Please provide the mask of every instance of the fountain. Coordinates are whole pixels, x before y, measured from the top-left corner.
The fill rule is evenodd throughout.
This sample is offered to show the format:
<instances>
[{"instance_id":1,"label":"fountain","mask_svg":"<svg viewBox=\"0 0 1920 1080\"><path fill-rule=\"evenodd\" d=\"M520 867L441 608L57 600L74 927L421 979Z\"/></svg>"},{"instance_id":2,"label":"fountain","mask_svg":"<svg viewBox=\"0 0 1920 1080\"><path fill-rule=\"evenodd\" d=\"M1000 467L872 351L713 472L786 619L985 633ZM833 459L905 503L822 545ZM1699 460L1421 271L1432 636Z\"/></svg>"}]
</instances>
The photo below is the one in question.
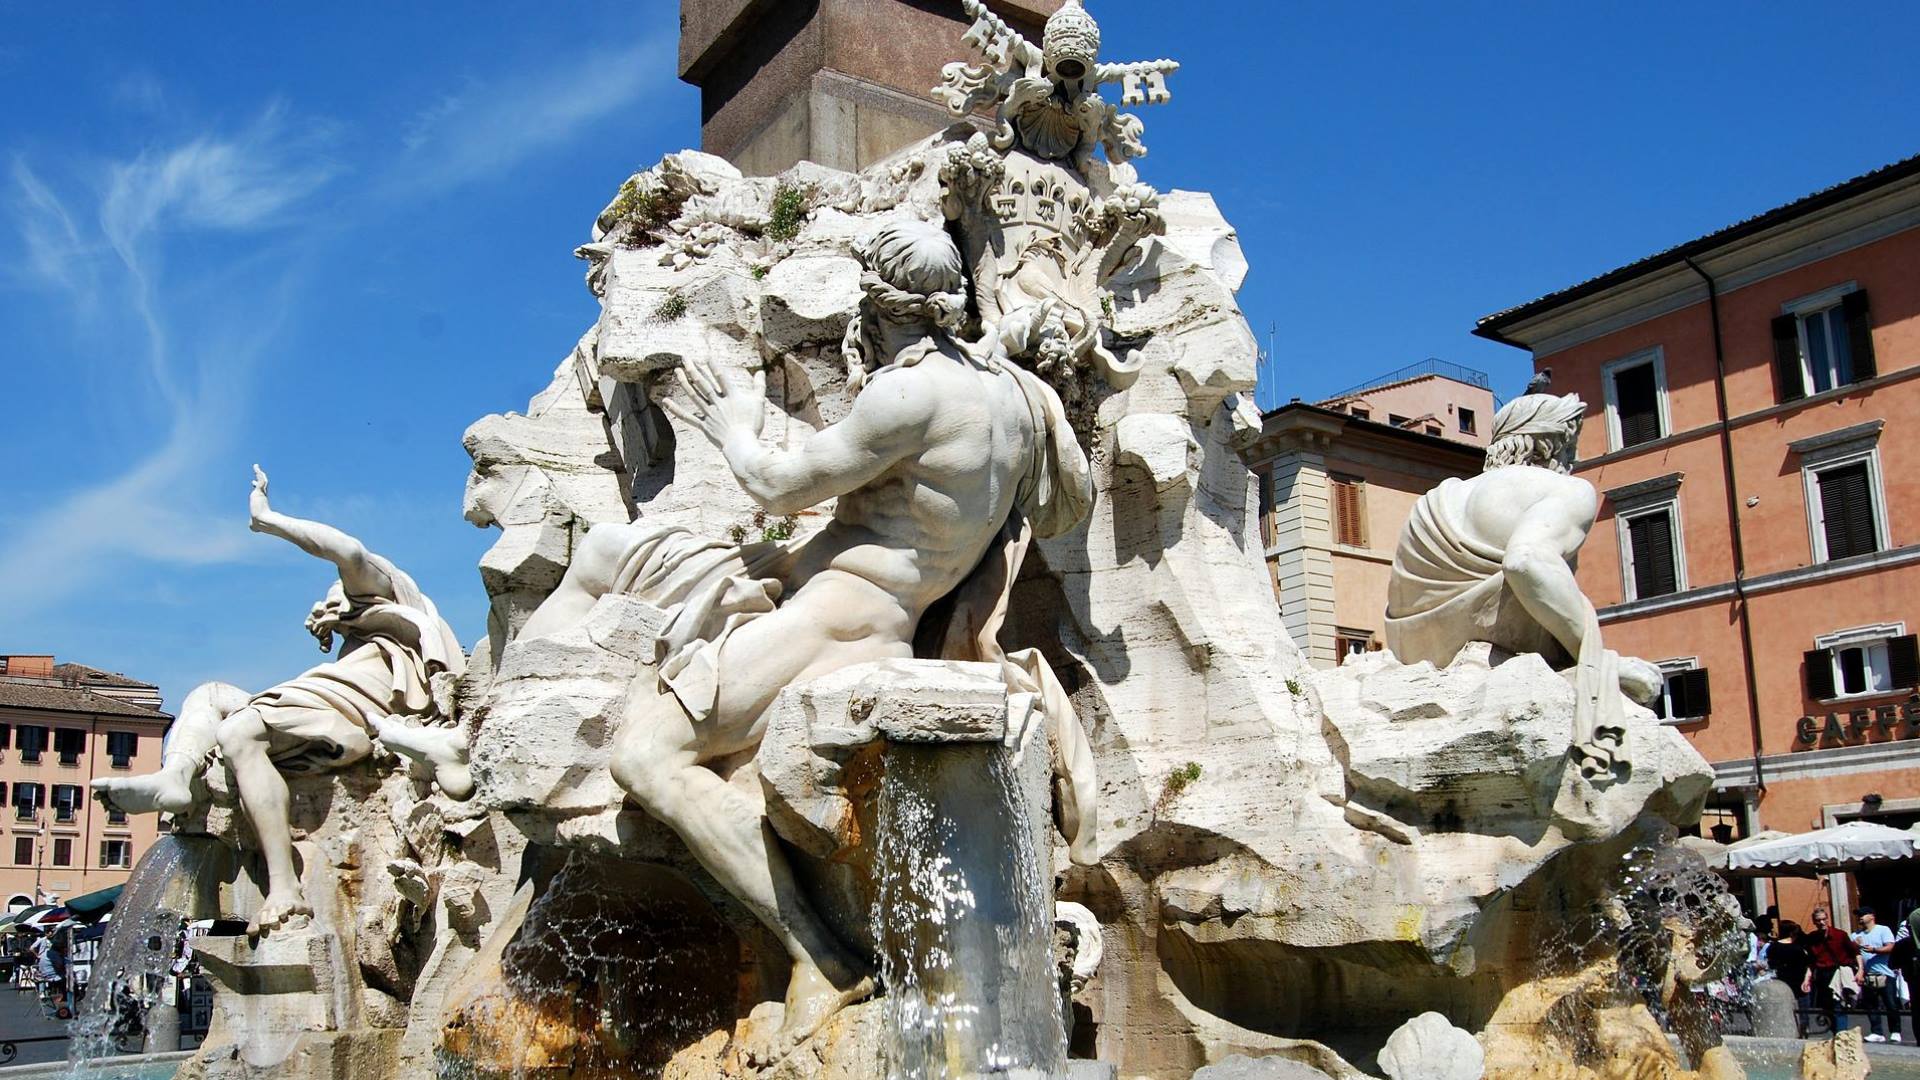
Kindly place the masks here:
<instances>
[{"instance_id":1,"label":"fountain","mask_svg":"<svg viewBox=\"0 0 1920 1080\"><path fill-rule=\"evenodd\" d=\"M342 585L309 627L348 640L328 679L376 675L393 708L346 716L283 767L289 810L278 821L247 716L272 730L315 673L258 694L208 687L193 753L169 754L170 781L121 791L176 815L176 836L235 857L199 875L211 910L253 921L257 933L208 942L204 962L221 989L217 1029L178 1074L187 1079L646 1077L680 1080L1114 1076L1183 1080L1212 1065L1330 1078L1614 1075L1642 1065L1729 1079L1740 1070L1674 988L1704 981L1726 960L1724 904L1647 839L1696 818L1713 774L1683 738L1642 708L1647 668L1609 651L1562 558L1507 558L1463 492L1546 515L1579 483L1559 467L1582 403L1533 394L1502 409L1487 473L1425 498L1395 564L1392 650L1313 671L1285 632L1259 545L1257 482L1238 453L1256 434L1254 341L1233 297L1248 267L1211 197L1142 182L1143 125L1097 92L1115 85L1125 106L1165 101L1173 62L1103 62L1093 17L1070 0L1034 43L971 0L973 62L948 65L937 93L957 124L856 175L809 164L756 179L705 153L677 152L622 184L580 250L601 313L523 412L484 417L468 430L467 520L501 532L481 564L492 617L470 657L436 644L432 606L391 563L378 595ZM255 516L288 536L311 527L269 509L261 474ZM130 927L157 910L142 888L123 907ZM1667 1047L1656 1008L1682 1032L1686 1060Z\"/></svg>"}]
</instances>

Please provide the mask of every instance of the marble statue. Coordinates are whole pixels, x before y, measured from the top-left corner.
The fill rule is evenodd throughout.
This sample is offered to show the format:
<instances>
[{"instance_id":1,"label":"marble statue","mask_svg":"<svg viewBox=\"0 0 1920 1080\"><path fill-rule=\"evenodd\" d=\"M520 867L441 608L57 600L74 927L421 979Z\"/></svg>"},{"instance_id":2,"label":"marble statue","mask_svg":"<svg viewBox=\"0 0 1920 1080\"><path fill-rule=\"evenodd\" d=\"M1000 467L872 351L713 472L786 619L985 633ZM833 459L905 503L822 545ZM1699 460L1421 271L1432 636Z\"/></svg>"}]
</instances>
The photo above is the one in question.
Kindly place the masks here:
<instances>
[{"instance_id":1,"label":"marble statue","mask_svg":"<svg viewBox=\"0 0 1920 1080\"><path fill-rule=\"evenodd\" d=\"M465 739L455 731L412 728L402 716L435 723L451 720L451 683L465 671L465 655L452 629L408 574L354 538L328 525L282 514L270 507L267 475L256 465L249 504L251 530L279 537L338 567L339 579L305 619L323 653L340 644L333 658L256 695L225 683L207 683L190 692L170 732L159 771L142 777L94 779L95 796L126 812L185 813L199 800L196 788L206 770L222 762L230 769L268 868L267 898L249 927L254 933L274 929L313 913L299 882L289 821L287 776L339 770L369 757L378 739L432 770L445 789L456 796L472 791L465 773Z\"/></svg>"},{"instance_id":2,"label":"marble statue","mask_svg":"<svg viewBox=\"0 0 1920 1080\"><path fill-rule=\"evenodd\" d=\"M1591 484L1570 474L1585 405L1578 396L1535 395L1511 401L1496 414L1484 472L1477 477L1448 479L1418 500L1400 540L1392 568L1385 636L1389 650L1402 662L1448 666L1468 642L1483 641L1512 653L1540 653L1558 668L1573 665L1577 693L1575 757L1586 775L1599 776L1625 764L1621 693L1644 704L1661 690L1662 674L1648 661L1620 657L1603 646L1596 611L1574 579L1574 558L1596 519L1599 501Z\"/></svg>"},{"instance_id":3,"label":"marble statue","mask_svg":"<svg viewBox=\"0 0 1920 1080\"><path fill-rule=\"evenodd\" d=\"M1092 861L1091 757L1071 707L1038 654L1002 658L995 638L1019 554L1035 535L1055 535L1080 522L1091 502L1086 460L1046 382L1007 360L1008 344L1037 319L1008 320L1001 342L979 349L954 336L964 317L969 287L959 251L943 227L900 218L857 246L864 299L845 339L854 401L849 415L788 450L767 446L760 438L766 407L765 371L743 386L691 356L675 374L684 397L661 400L666 411L718 447L741 487L770 514L787 516L836 499L832 521L804 542L737 546L699 538L681 527L601 525L590 532L560 585L521 630L523 642L572 627L608 591L632 595L668 611L655 669L634 681L611 764L616 781L637 803L676 831L700 863L777 935L794 961L783 1024L769 1044L749 1051L756 1060L775 1061L817 1031L837 1010L874 992L873 981L802 898L784 854L767 834L763 795L727 782L764 736L767 711L782 689L863 662L915 656L916 638L940 659L1007 660L1011 689L1039 694L1056 726L1064 783L1063 827L1076 856ZM937 601L953 605L944 627L921 626Z\"/></svg>"}]
</instances>

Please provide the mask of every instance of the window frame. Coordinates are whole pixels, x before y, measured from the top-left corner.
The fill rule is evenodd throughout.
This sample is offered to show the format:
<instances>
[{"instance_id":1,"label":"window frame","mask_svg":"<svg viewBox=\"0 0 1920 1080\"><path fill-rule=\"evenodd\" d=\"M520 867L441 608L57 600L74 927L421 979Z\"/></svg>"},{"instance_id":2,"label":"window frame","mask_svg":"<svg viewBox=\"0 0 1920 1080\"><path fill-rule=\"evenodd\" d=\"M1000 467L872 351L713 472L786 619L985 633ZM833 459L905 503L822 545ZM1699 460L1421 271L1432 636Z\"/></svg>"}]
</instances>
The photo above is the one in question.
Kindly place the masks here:
<instances>
[{"instance_id":1,"label":"window frame","mask_svg":"<svg viewBox=\"0 0 1920 1080\"><path fill-rule=\"evenodd\" d=\"M1817 389L1813 377L1808 339L1807 321L1811 316L1841 309L1847 295L1860 290L1857 281L1848 281L1783 303L1780 308L1781 314L1791 316L1795 319L1800 355L1800 374L1803 399L1844 388L1862 380L1857 377L1858 365L1851 356L1851 341L1847 342L1850 354L1850 379L1844 383L1836 381L1826 390Z\"/></svg>"},{"instance_id":2,"label":"window frame","mask_svg":"<svg viewBox=\"0 0 1920 1080\"><path fill-rule=\"evenodd\" d=\"M1825 524L1825 508L1820 492L1818 474L1860 463L1867 464L1868 493L1873 505L1871 518L1875 532L1876 554L1890 550L1891 542L1887 503L1877 439L1873 445L1864 449L1851 445L1836 448L1831 452L1809 452L1802 455L1801 466L1804 508L1809 540L1809 550L1814 564L1825 564L1834 561L1828 552Z\"/></svg>"},{"instance_id":3,"label":"window frame","mask_svg":"<svg viewBox=\"0 0 1920 1080\"><path fill-rule=\"evenodd\" d=\"M1671 418L1663 345L1655 345L1602 364L1601 375L1609 452L1633 449L1660 441L1673 435L1674 430ZM1654 372L1656 413L1661 433L1653 439L1629 447L1624 444L1616 383L1617 373L1651 363Z\"/></svg>"},{"instance_id":4,"label":"window frame","mask_svg":"<svg viewBox=\"0 0 1920 1080\"><path fill-rule=\"evenodd\" d=\"M1673 715L1671 679L1675 675L1701 670L1698 656L1690 657L1671 658L1654 662L1663 677L1660 693L1660 723L1669 726L1687 726L1704 723L1710 719L1711 713L1696 716L1678 717Z\"/></svg>"},{"instance_id":5,"label":"window frame","mask_svg":"<svg viewBox=\"0 0 1920 1080\"><path fill-rule=\"evenodd\" d=\"M1463 434L1472 435L1477 435L1477 411L1471 407L1459 406L1456 409L1456 419L1458 431Z\"/></svg>"},{"instance_id":6,"label":"window frame","mask_svg":"<svg viewBox=\"0 0 1920 1080\"><path fill-rule=\"evenodd\" d=\"M110 837L99 840L99 869L129 869L133 864L131 839ZM117 850L123 851L126 855L122 861L109 861L108 852L118 845Z\"/></svg>"},{"instance_id":7,"label":"window frame","mask_svg":"<svg viewBox=\"0 0 1920 1080\"><path fill-rule=\"evenodd\" d=\"M37 835L16 835L12 866L35 866L37 861ZM29 855L25 861L20 860L21 843L27 843Z\"/></svg>"},{"instance_id":8,"label":"window frame","mask_svg":"<svg viewBox=\"0 0 1920 1080\"><path fill-rule=\"evenodd\" d=\"M50 861L52 866L58 868L68 868L73 866L73 838L69 836L54 837L51 846Z\"/></svg>"},{"instance_id":9,"label":"window frame","mask_svg":"<svg viewBox=\"0 0 1920 1080\"><path fill-rule=\"evenodd\" d=\"M1371 551L1371 533L1367 502L1368 498L1368 482L1365 477L1354 474L1329 471L1326 475L1329 514L1328 525L1332 545L1336 550ZM1339 489L1344 486L1353 490L1354 532L1358 539L1357 543L1348 543L1343 537Z\"/></svg>"},{"instance_id":10,"label":"window frame","mask_svg":"<svg viewBox=\"0 0 1920 1080\"><path fill-rule=\"evenodd\" d=\"M1684 538L1685 534L1677 486L1667 496L1634 502L1631 506L1617 509L1615 513L1617 536L1619 545L1622 588L1625 602L1679 595L1689 591ZM1639 595L1632 550L1631 522L1635 519L1663 512L1667 513L1672 536L1675 588L1673 592L1656 597L1643 597Z\"/></svg>"},{"instance_id":11,"label":"window frame","mask_svg":"<svg viewBox=\"0 0 1920 1080\"><path fill-rule=\"evenodd\" d=\"M1338 662L1342 663L1351 656L1362 656L1375 651L1375 632L1341 627L1335 627L1336 646L1338 653ZM1360 647L1356 650L1351 647L1355 645Z\"/></svg>"},{"instance_id":12,"label":"window frame","mask_svg":"<svg viewBox=\"0 0 1920 1080\"><path fill-rule=\"evenodd\" d=\"M1876 646L1887 648L1894 639L1907 635L1906 624L1902 621L1854 627L1815 637L1815 650L1824 650L1829 654L1835 697L1814 699L1825 702L1846 702L1893 696L1909 691L1892 685L1893 673L1890 656L1887 672L1888 688L1850 693L1844 692L1840 656L1843 650L1857 648L1871 649Z\"/></svg>"}]
</instances>

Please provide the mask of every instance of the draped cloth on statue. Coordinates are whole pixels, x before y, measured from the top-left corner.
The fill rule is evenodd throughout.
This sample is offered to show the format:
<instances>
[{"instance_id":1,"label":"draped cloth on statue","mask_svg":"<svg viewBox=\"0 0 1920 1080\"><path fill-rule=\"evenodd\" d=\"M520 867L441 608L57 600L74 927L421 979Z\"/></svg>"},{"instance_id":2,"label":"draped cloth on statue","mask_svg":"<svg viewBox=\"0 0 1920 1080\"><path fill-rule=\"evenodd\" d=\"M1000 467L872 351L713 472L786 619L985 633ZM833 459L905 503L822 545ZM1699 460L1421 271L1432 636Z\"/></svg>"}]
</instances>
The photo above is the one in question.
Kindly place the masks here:
<instances>
[{"instance_id":1,"label":"draped cloth on statue","mask_svg":"<svg viewBox=\"0 0 1920 1080\"><path fill-rule=\"evenodd\" d=\"M1449 478L1417 501L1400 539L1392 570L1385 636L1389 650L1404 663L1428 662L1445 668L1469 641L1485 641L1513 653L1539 653L1558 670L1571 665L1576 697L1574 739L1577 749L1587 742L1619 744L1624 741L1624 697L1619 688L1618 654L1604 648L1596 611L1586 603L1579 657L1573 657L1522 604L1507 584L1504 569L1505 550L1472 535L1459 515L1467 500L1458 494L1462 479ZM1583 759L1593 757L1589 748L1579 749Z\"/></svg>"},{"instance_id":2,"label":"draped cloth on statue","mask_svg":"<svg viewBox=\"0 0 1920 1080\"><path fill-rule=\"evenodd\" d=\"M465 656L455 634L411 577L383 557L369 552L367 559L393 584L392 595L349 595L337 581L308 618L308 627L324 644L337 634L343 639L338 657L254 696L247 704L258 708L267 728L270 755L280 770L292 774L322 771L359 761L370 753L369 718L397 714L426 717L437 713L432 691L434 676L444 673L456 678L465 672Z\"/></svg>"},{"instance_id":3,"label":"draped cloth on statue","mask_svg":"<svg viewBox=\"0 0 1920 1080\"><path fill-rule=\"evenodd\" d=\"M1002 368L1017 379L1035 419L1035 451L1017 487L1015 510L968 577L924 616L917 636L920 656L999 664L1010 693L1031 695L1051 726L1057 773L1072 780L1059 790L1062 827L1070 842L1094 828L1092 752L1070 701L1047 661L1034 649L1007 655L996 639L1006 616L1011 591L1032 536L1062 533L1084 518L1093 498L1090 471L1057 396L1037 377L1008 363ZM614 576L611 589L664 610L667 618L656 638L654 662L660 683L673 693L697 724L711 716L723 678L724 644L740 627L775 610L784 590L780 575L800 546L796 543L733 544L702 538L677 525L639 533Z\"/></svg>"}]
</instances>

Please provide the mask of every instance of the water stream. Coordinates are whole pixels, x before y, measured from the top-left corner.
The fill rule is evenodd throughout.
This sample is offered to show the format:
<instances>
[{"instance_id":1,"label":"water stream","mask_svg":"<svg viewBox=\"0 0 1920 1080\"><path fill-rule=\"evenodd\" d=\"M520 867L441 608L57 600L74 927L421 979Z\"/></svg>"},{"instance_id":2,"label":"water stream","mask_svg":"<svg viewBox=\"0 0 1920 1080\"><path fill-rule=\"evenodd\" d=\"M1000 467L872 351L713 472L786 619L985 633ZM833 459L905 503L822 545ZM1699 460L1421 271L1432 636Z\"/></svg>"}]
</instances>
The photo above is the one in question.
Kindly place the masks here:
<instances>
[{"instance_id":1,"label":"water stream","mask_svg":"<svg viewBox=\"0 0 1920 1080\"><path fill-rule=\"evenodd\" d=\"M162 834L132 870L92 968L88 991L70 1025L69 1077L94 1076L104 1062L120 1052L117 1042L126 1037L138 1042L139 1024L174 1006L162 1001L163 990L170 978L182 928L189 919L213 914L206 891L217 886L217 845Z\"/></svg>"},{"instance_id":2,"label":"water stream","mask_svg":"<svg viewBox=\"0 0 1920 1080\"><path fill-rule=\"evenodd\" d=\"M878 942L889 1042L889 1077L899 1080L960 1080L1027 1070L1049 1075L1064 1071L1066 1052L1052 944L1051 888L1034 835L1036 822L1006 750L994 745L923 747L890 746L878 804L873 925Z\"/></svg>"}]
</instances>

